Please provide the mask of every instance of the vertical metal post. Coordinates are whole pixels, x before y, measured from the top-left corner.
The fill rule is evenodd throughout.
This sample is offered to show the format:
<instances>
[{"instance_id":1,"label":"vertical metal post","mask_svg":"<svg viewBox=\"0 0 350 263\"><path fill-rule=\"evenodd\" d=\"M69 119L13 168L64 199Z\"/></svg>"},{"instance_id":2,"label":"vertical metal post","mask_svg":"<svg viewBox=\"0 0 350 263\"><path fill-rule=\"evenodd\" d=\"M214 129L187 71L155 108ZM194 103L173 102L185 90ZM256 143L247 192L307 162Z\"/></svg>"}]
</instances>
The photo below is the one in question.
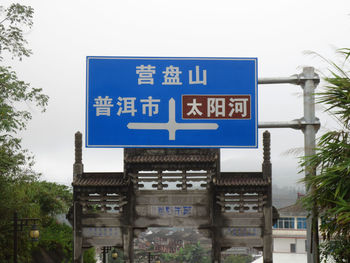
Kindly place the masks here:
<instances>
[{"instance_id":1,"label":"vertical metal post","mask_svg":"<svg viewBox=\"0 0 350 263\"><path fill-rule=\"evenodd\" d=\"M148 263L151 263L151 252L148 252Z\"/></svg>"},{"instance_id":2,"label":"vertical metal post","mask_svg":"<svg viewBox=\"0 0 350 263\"><path fill-rule=\"evenodd\" d=\"M305 155L306 157L314 155L316 153L315 150L316 145L315 140L317 130L317 126L313 125L316 123L315 110L315 104L314 91L318 83L314 80L317 79L317 75L314 71L314 67L305 67L302 74L306 81L302 84L304 95L304 119L306 124L303 130L304 134L304 143ZM308 263L319 263L319 254L318 225L318 213L316 208L314 205L311 216L308 220L307 225L307 249ZM310 165L306 161L305 172L305 176L316 176L316 168ZM314 191L314 189L306 189L309 191Z\"/></svg>"},{"instance_id":3,"label":"vertical metal post","mask_svg":"<svg viewBox=\"0 0 350 263\"><path fill-rule=\"evenodd\" d=\"M17 240L18 224L18 217L17 212L14 212L13 220L14 224L13 237L14 246L13 249L14 257L13 255L14 261L12 262L16 263L18 262L17 259L17 248L18 248L17 244Z\"/></svg>"}]
</instances>

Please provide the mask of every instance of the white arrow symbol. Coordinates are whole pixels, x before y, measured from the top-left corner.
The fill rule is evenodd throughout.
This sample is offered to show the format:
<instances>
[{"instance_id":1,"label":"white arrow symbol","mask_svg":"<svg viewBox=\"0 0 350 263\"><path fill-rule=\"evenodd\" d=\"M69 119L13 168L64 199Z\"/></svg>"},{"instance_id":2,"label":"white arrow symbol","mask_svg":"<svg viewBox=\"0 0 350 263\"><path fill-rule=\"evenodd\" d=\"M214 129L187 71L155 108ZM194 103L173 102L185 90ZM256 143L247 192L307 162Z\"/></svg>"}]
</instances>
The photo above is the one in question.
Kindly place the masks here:
<instances>
[{"instance_id":1,"label":"white arrow symbol","mask_svg":"<svg viewBox=\"0 0 350 263\"><path fill-rule=\"evenodd\" d=\"M130 129L147 130L168 130L169 134L169 140L175 140L175 134L177 130L214 130L218 129L219 125L215 123L177 123L175 119L175 101L172 97L169 101L169 121L166 123L128 123L127 127Z\"/></svg>"}]
</instances>

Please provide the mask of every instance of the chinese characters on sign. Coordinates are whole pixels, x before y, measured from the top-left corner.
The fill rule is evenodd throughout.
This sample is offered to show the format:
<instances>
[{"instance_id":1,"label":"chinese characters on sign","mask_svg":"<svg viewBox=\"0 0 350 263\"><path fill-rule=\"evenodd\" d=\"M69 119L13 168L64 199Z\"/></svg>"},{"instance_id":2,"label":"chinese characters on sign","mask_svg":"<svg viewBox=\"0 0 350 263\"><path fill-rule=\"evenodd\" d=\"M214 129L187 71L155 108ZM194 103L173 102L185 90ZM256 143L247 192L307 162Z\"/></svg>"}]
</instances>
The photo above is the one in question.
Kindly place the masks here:
<instances>
[{"instance_id":1,"label":"chinese characters on sign","mask_svg":"<svg viewBox=\"0 0 350 263\"><path fill-rule=\"evenodd\" d=\"M176 217L187 217L192 215L192 206L156 206L151 208L154 210L156 210L156 212L155 214L161 217L169 217L167 216Z\"/></svg>"},{"instance_id":2,"label":"chinese characters on sign","mask_svg":"<svg viewBox=\"0 0 350 263\"><path fill-rule=\"evenodd\" d=\"M138 85L147 84L153 85L154 83L153 74L156 74L155 67L150 65L147 66L141 65L136 67L136 73L139 75L138 80Z\"/></svg>"},{"instance_id":3,"label":"chinese characters on sign","mask_svg":"<svg viewBox=\"0 0 350 263\"><path fill-rule=\"evenodd\" d=\"M138 101L136 97L118 97L116 104L117 108L117 115L120 116L123 114L129 114L134 117L137 110L135 107L135 101L139 102L142 106L142 114L150 117L153 115L158 114L159 110L159 105L160 99L153 99L152 96L149 96L145 99L139 99ZM138 74L138 85L146 85L144 84L153 85L154 83L153 75L156 73L156 67L151 65L141 65L136 67L136 74ZM93 105L96 109L96 116L111 116L111 107L115 107L112 103L113 99L108 96L103 97L101 96L96 97L98 98L94 98L95 104ZM162 85L180 85L184 84L180 81L180 74L182 73L179 69L179 67L174 67L173 65L169 65L162 73L164 74L164 82L162 82ZM201 84L206 85L207 81L206 70L202 70L202 75L203 79L200 81L200 71L199 66L196 66L195 76L194 81L192 75L192 70L189 70L189 84Z\"/></svg>"},{"instance_id":4,"label":"chinese characters on sign","mask_svg":"<svg viewBox=\"0 0 350 263\"><path fill-rule=\"evenodd\" d=\"M83 236L86 237L120 237L121 235L121 233L120 228L102 227L84 227L83 230Z\"/></svg>"},{"instance_id":5,"label":"chinese characters on sign","mask_svg":"<svg viewBox=\"0 0 350 263\"><path fill-rule=\"evenodd\" d=\"M175 67L171 65L172 66L166 67L166 71L161 72L164 74L164 82L161 83L164 85L182 85L182 83L180 81L180 74L183 72L179 71L179 68L177 67Z\"/></svg>"},{"instance_id":6,"label":"chinese characters on sign","mask_svg":"<svg viewBox=\"0 0 350 263\"><path fill-rule=\"evenodd\" d=\"M251 108L250 107L250 95L184 95L182 98L182 119L250 119ZM137 109L134 107L136 102L142 104L142 114L151 117L159 113L159 103L162 101L149 96L140 100L135 97L118 97L116 104L117 108L117 115L128 114L135 116ZM114 107L113 99L108 96L99 96L95 99L96 116L111 116L111 107ZM142 65L136 67L136 73L139 75L138 80L138 85L148 84L153 85L154 81L153 76L156 72L154 66L148 65L149 66ZM178 68L171 65L165 69L167 70L162 72L164 75L164 81L161 85L183 85L180 81L180 75L182 72ZM203 79L200 80L199 66L196 66L196 71L195 80L192 79L192 70L189 71L189 84L207 84L207 77L206 70L203 70Z\"/></svg>"},{"instance_id":7,"label":"chinese characters on sign","mask_svg":"<svg viewBox=\"0 0 350 263\"><path fill-rule=\"evenodd\" d=\"M184 95L182 98L182 118L185 119L250 119L251 110L250 105L250 95L225 95L221 96L215 95ZM135 107L135 103L140 103L142 106L142 114L151 117L159 113L159 107L160 99L155 99L150 96L147 98L138 100L134 97L123 98L119 97L116 104L117 108L117 112L116 115L120 116L123 114L129 114L134 117L137 111ZM96 116L111 116L111 107L115 107L112 103L113 99L108 96L104 97L98 96L95 100L95 104L93 105L96 109Z\"/></svg>"},{"instance_id":8,"label":"chinese characters on sign","mask_svg":"<svg viewBox=\"0 0 350 263\"><path fill-rule=\"evenodd\" d=\"M156 67L151 65L141 65L136 67L136 74L138 74L138 85L142 85L146 84L150 85L154 85L154 80L153 75L156 74ZM172 65L165 67L165 71L162 71L164 79L161 85L182 85L182 82L180 82L180 74L182 74L182 71L180 71L179 67L175 67ZM202 79L200 79L200 68L197 64L195 67L195 77L193 77L192 69L188 71L189 75L189 84L193 85L194 84L200 84L207 85L207 71L202 69Z\"/></svg>"},{"instance_id":9,"label":"chinese characters on sign","mask_svg":"<svg viewBox=\"0 0 350 263\"><path fill-rule=\"evenodd\" d=\"M142 106L142 114L150 117L153 115L158 114L159 110L159 105L160 99L153 99L151 95L147 98L138 100L136 97L118 97L116 104L117 109L116 110L116 116L120 116L123 114L128 114L131 116L135 116L137 110L134 103L140 103ZM96 107L96 116L100 116L104 115L107 116L111 116L111 107L115 107L112 103L113 99L108 96L104 97L99 96L93 100L95 100L95 104L92 106Z\"/></svg>"},{"instance_id":10,"label":"chinese characters on sign","mask_svg":"<svg viewBox=\"0 0 350 263\"><path fill-rule=\"evenodd\" d=\"M240 228L225 228L223 229L224 235L226 235L236 237L244 237L257 236L261 236L261 228L250 228L242 227Z\"/></svg>"},{"instance_id":11,"label":"chinese characters on sign","mask_svg":"<svg viewBox=\"0 0 350 263\"><path fill-rule=\"evenodd\" d=\"M112 99L107 96L103 98L100 96L97 97L99 98L95 98L95 104L92 106L96 107L96 116L104 115L109 116L110 116L110 108L113 107L112 103Z\"/></svg>"},{"instance_id":12,"label":"chinese characters on sign","mask_svg":"<svg viewBox=\"0 0 350 263\"><path fill-rule=\"evenodd\" d=\"M257 148L257 60L253 58L165 58L87 57L87 117L86 124L87 130L86 143L87 147L250 147Z\"/></svg>"},{"instance_id":13,"label":"chinese characters on sign","mask_svg":"<svg viewBox=\"0 0 350 263\"><path fill-rule=\"evenodd\" d=\"M250 95L220 95L222 96L214 95L184 95L182 98L182 115L183 119L250 119L251 115L250 99Z\"/></svg>"}]
</instances>

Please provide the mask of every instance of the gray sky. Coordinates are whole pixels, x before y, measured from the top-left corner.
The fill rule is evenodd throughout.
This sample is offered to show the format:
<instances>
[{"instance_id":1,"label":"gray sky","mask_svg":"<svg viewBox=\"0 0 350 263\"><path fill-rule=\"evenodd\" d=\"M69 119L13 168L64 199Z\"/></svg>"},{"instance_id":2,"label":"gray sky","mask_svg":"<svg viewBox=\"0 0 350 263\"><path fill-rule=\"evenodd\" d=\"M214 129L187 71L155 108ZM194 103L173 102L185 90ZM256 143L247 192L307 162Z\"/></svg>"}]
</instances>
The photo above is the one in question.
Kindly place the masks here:
<instances>
[{"instance_id":1,"label":"gray sky","mask_svg":"<svg viewBox=\"0 0 350 263\"><path fill-rule=\"evenodd\" d=\"M43 179L67 184L71 184L74 158L73 138L76 131L85 132L85 56L152 56L225 57L258 57L259 77L284 77L301 72L303 66L313 66L318 69L326 69L320 59L302 53L307 50L315 51L329 58L334 58L334 49L344 47L350 47L349 31L350 27L350 0L336 0L332 1L320 0L293 1L285 0L257 0L235 1L179 0L175 1L159 0L89 1L67 0L55 1L19 1L35 9L33 28L25 33L34 54L21 62L8 61L18 73L19 77L34 86L42 88L50 97L49 107L46 113L42 114L34 107L30 107L34 119L29 123L27 131L23 133L24 145L36 155L36 171L43 173ZM259 121L288 121L302 117L302 91L299 86L287 85L259 85ZM301 131L287 129L271 130L272 144L273 182L281 185L292 186L300 177L297 156L286 152L295 149L303 149L303 135ZM122 149L86 149L82 150L85 171L123 171ZM261 169L262 155L261 150L222 149L222 171L257 171ZM330 127L332 121L319 110L317 115L325 127ZM10 1L5 0L3 4L8 6ZM260 139L263 131L259 130Z\"/></svg>"}]
</instances>

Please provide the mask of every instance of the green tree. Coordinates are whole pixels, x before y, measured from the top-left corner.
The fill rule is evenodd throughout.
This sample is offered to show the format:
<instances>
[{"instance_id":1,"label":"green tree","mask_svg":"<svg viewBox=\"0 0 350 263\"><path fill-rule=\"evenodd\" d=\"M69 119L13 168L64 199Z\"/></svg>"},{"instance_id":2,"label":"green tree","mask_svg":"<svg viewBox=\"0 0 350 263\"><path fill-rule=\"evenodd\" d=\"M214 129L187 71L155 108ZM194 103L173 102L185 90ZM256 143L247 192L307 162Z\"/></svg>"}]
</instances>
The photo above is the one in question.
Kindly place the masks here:
<instances>
[{"instance_id":1,"label":"green tree","mask_svg":"<svg viewBox=\"0 0 350 263\"><path fill-rule=\"evenodd\" d=\"M58 216L67 213L68 208L72 201L72 193L69 187L43 181L36 181L34 182L25 182L8 184L9 190L6 196L7 204L7 211L0 215L0 262L10 262L13 255L12 246L13 241L12 226L13 209L16 208L19 218L23 218L27 217L34 218L40 218L40 237L39 242L31 243L28 236L30 226L17 234L19 243L18 257L19 261L30 262L32 253L39 254L43 254L39 251L44 251L49 254L55 252L55 255L63 260L71 259L72 255L72 228L58 220Z\"/></svg>"},{"instance_id":2,"label":"green tree","mask_svg":"<svg viewBox=\"0 0 350 263\"><path fill-rule=\"evenodd\" d=\"M9 179L16 179L19 177L31 179L37 175L32 170L33 158L28 152L21 147L21 139L15 136L18 132L26 128L26 124L32 117L30 111L26 110L20 110L18 106L27 103L33 103L44 111L48 102L48 97L42 93L42 89L37 88L33 88L27 83L18 79L17 74L9 67L4 64L4 56L21 59L27 57L31 54L31 50L26 47L27 42L24 37L24 29L32 27L33 9L30 7L17 4L13 4L7 8L0 6L0 176L5 176Z\"/></svg>"},{"instance_id":3,"label":"green tree","mask_svg":"<svg viewBox=\"0 0 350 263\"><path fill-rule=\"evenodd\" d=\"M25 31L33 25L33 17L34 11L31 7L18 4L13 4L6 8L0 5L0 262L11 262L13 257L12 246L13 212L17 210L19 218L29 217L34 218L40 218L41 236L39 243L32 245L28 239L28 233L18 232L18 241L20 245L18 251L18 261L23 262L31 262L31 257L33 253L39 256L38 262L43 262L40 258L41 252L52 253L64 262L70 262L72 257L72 229L68 226L57 221L57 215L67 213L72 201L72 192L67 186L46 182L38 182L39 176L33 169L34 160L32 155L21 146L21 139L17 135L19 131L25 130L28 122L32 117L30 111L25 109L26 104L33 104L45 112L49 97L42 93L42 89L32 87L27 83L18 79L16 72L4 63L8 59L22 59L30 56L32 52L27 46L27 42L24 37ZM94 257L91 253L84 256L90 262L95 262Z\"/></svg>"},{"instance_id":4,"label":"green tree","mask_svg":"<svg viewBox=\"0 0 350 263\"><path fill-rule=\"evenodd\" d=\"M95 256L96 258L95 248L91 248L89 249L84 251L83 258L83 262L86 263L96 263L96 261Z\"/></svg>"},{"instance_id":5,"label":"green tree","mask_svg":"<svg viewBox=\"0 0 350 263\"><path fill-rule=\"evenodd\" d=\"M72 203L72 192L70 187L54 183L42 181L28 183L22 187L25 192L20 196L24 196L27 198L26 203L30 208L26 213L33 214L33 217L37 217L41 218L40 227L41 236L39 241L35 246L34 252L39 250L49 254L54 259L63 262L72 262L72 257L73 237L72 228L66 224L61 222ZM89 263L95 263L95 249L93 248L84 252L84 262ZM33 246L29 246L29 254L33 254ZM43 261L39 259L38 263Z\"/></svg>"},{"instance_id":6,"label":"green tree","mask_svg":"<svg viewBox=\"0 0 350 263\"><path fill-rule=\"evenodd\" d=\"M35 216L40 218L41 237L37 245L37 249L48 251L46 252L58 251L62 259L66 260L72 258L72 228L58 220L58 216L63 216L67 213L72 201L72 193L70 188L64 185L61 185L54 183L42 181L28 183L25 189L25 195L28 199L25 201L30 207L30 211L27 211L28 214L35 213Z\"/></svg>"},{"instance_id":7,"label":"green tree","mask_svg":"<svg viewBox=\"0 0 350 263\"><path fill-rule=\"evenodd\" d=\"M350 182L349 178L350 174L350 139L349 135L350 129L350 90L349 65L350 49L342 49L338 51L344 59L340 67L337 63L329 61L331 67L329 77L324 77L326 85L323 91L318 94L318 102L326 106L326 111L332 115L339 125L339 129L335 130L330 130L320 137L317 144L316 154L305 159L303 166L308 163L317 168L317 176L306 176L305 181L308 188L312 189L303 200L310 212L314 203L320 213L321 224L320 229L326 242L321 247L321 253L324 258L331 256L336 259L336 262L349 262L350 254Z\"/></svg>"},{"instance_id":8,"label":"green tree","mask_svg":"<svg viewBox=\"0 0 350 263\"><path fill-rule=\"evenodd\" d=\"M70 227L57 221L57 215L66 213L71 203L72 193L68 187L52 183L38 181L39 176L33 169L34 160L32 155L21 146L21 138L17 135L20 131L25 130L28 122L32 117L30 111L26 109L25 105L32 104L45 111L48 101L48 96L44 95L41 89L32 87L27 83L19 79L15 71L5 63L9 59L22 59L30 56L32 52L27 46L25 37L26 30L32 27L34 10L29 6L13 4L6 8L0 5L0 196L0 262L11 262L12 256L12 222L13 212L17 210L19 218L30 217L40 217L41 237L39 243L31 245L28 239L28 233L20 232L18 236L19 245L18 256L20 261L30 262L32 251L58 251L65 263L71 259L72 247L72 231Z\"/></svg>"},{"instance_id":9,"label":"green tree","mask_svg":"<svg viewBox=\"0 0 350 263\"><path fill-rule=\"evenodd\" d=\"M48 101L48 97L42 93L41 89L32 88L29 84L18 79L16 73L9 67L4 64L4 57L21 59L30 55L31 51L26 46L27 43L24 37L24 29L32 27L33 8L17 4L13 4L7 8L0 6L0 192L1 196L0 201L0 259L9 260L9 252L12 245L9 244L12 226L11 222L13 213L16 209L22 215L21 207L25 211L30 209L18 200L29 198L21 194L22 185L27 182L33 182L38 176L32 169L33 161L33 157L25 150L21 147L21 139L16 136L18 132L26 128L27 123L31 118L31 113L27 110L20 110L24 103L34 103L44 111ZM22 246L22 250L27 249Z\"/></svg>"},{"instance_id":10,"label":"green tree","mask_svg":"<svg viewBox=\"0 0 350 263\"><path fill-rule=\"evenodd\" d=\"M24 56L30 56L31 50L26 47L27 42L23 34L23 30L22 26L26 26L31 27L33 24L33 16L34 10L30 6L26 6L18 4L13 4L9 7L5 8L1 5L0 36L0 44L1 42L0 50L1 55L5 50L10 53L12 57L17 57L21 59ZM3 59L2 55L1 56L1 60Z\"/></svg>"},{"instance_id":11,"label":"green tree","mask_svg":"<svg viewBox=\"0 0 350 263\"><path fill-rule=\"evenodd\" d=\"M180 249L177 253L175 257L176 262L196 263L200 262L203 263L208 263L211 261L210 260L207 253L204 249L203 246L202 248L199 242L198 243L194 245L190 244L185 245L185 247Z\"/></svg>"}]
</instances>

